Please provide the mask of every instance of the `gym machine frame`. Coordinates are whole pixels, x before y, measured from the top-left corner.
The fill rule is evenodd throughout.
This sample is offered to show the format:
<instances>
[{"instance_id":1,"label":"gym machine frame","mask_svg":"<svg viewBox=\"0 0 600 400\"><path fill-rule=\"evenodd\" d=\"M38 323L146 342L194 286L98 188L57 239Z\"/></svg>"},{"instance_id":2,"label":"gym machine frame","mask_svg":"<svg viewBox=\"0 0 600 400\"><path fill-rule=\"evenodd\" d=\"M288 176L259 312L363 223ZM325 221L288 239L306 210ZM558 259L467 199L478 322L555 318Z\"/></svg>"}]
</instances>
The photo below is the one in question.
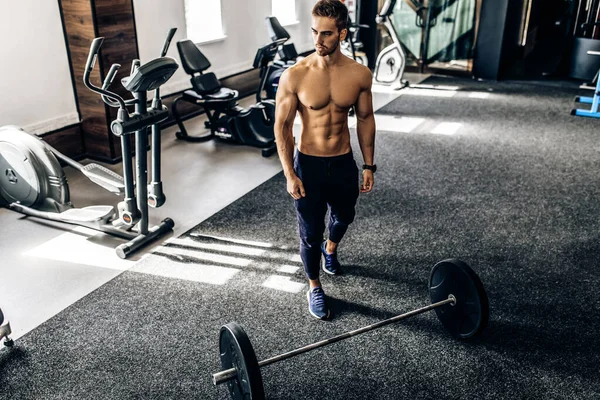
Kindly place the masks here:
<instances>
[{"instance_id":1,"label":"gym machine frame","mask_svg":"<svg viewBox=\"0 0 600 400\"><path fill-rule=\"evenodd\" d=\"M120 245L115 249L119 258L125 258L146 244L172 230L175 222L168 217L155 227L149 228L149 204L155 206L162 205L165 199L160 180L160 132L157 125L168 118L168 109L162 104L158 89L177 71L178 65L174 59L164 56L150 61L143 65L136 59L132 64L130 77L122 79L123 86L133 94L134 98L126 102L122 97L108 89L120 65L113 64L101 89L90 82L90 75L94 67L96 59L104 38L100 37L93 40L87 60L83 79L86 87L102 96L103 101L113 107L119 107L117 117L111 124L111 132L121 138L123 161L123 172L125 184L125 201L137 221L136 232L131 232L132 237L129 242ZM152 127L153 137L152 151L153 173L159 180L152 183L149 196L147 169L148 127ZM128 135L135 134L135 148L136 180L134 185L131 165L132 159ZM151 108L147 108L147 91L155 90L155 96ZM163 48L164 54L176 30L172 29ZM131 115L127 109L127 105L135 105L135 112Z\"/></svg>"},{"instance_id":2,"label":"gym machine frame","mask_svg":"<svg viewBox=\"0 0 600 400\"><path fill-rule=\"evenodd\" d=\"M108 105L119 108L117 119L111 123L111 132L121 139L123 166L123 177L105 167L92 163L83 165L62 154L38 137L14 126L0 127L0 202L14 210L28 216L85 227L106 233L129 241L116 248L117 255L123 258L173 228L174 222L168 218L150 229L148 207L160 207L165 201L160 174L160 130L158 124L168 117L168 109L162 105L158 88L170 78L180 65L173 59L164 55L176 30L172 28L165 43L162 56L140 66L140 60L133 61L130 76L122 80L123 86L135 97L126 101L108 89L120 65L113 64L101 88L91 85L90 78L103 38L97 38L92 42L83 78L85 85L93 91L99 93ZM109 205L95 205L76 209L70 201L70 192L65 173L58 160L78 170L94 183L115 194L125 196L116 208ZM148 187L147 162L148 127L152 129L152 181ZM135 133L137 178L134 184L130 135ZM156 90L152 108L147 108L147 90ZM126 109L130 106L135 106L135 112L131 114Z\"/></svg>"},{"instance_id":3,"label":"gym machine frame","mask_svg":"<svg viewBox=\"0 0 600 400\"><path fill-rule=\"evenodd\" d=\"M10 347L14 346L14 342L9 336L12 332L11 328L10 323L9 321L5 321L4 316L4 315L1 308L0 309L0 340L3 340L3 342L6 347Z\"/></svg>"},{"instance_id":4,"label":"gym machine frame","mask_svg":"<svg viewBox=\"0 0 600 400\"><path fill-rule=\"evenodd\" d=\"M579 109L575 108L571 110L571 115L577 116L581 116L595 118L600 118L600 113L598 109L600 104L600 79L596 79L596 85L594 89L594 94L592 97L580 96L575 96L575 102L583 104L590 104L591 106L590 110ZM591 50L587 51L587 55L600 56L600 52Z\"/></svg>"}]
</instances>

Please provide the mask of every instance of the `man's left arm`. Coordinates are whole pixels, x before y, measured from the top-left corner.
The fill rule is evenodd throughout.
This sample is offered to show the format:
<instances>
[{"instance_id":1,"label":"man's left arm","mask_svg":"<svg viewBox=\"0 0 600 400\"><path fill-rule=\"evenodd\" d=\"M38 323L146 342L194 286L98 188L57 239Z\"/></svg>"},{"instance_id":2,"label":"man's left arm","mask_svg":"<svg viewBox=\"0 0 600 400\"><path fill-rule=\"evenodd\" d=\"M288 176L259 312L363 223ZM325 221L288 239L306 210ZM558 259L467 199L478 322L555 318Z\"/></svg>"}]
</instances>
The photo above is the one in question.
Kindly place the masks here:
<instances>
[{"instance_id":1,"label":"man's left arm","mask_svg":"<svg viewBox=\"0 0 600 400\"><path fill-rule=\"evenodd\" d=\"M364 163L371 166L374 165L374 154L375 134L376 130L375 121L373 110L371 85L372 87L372 76L370 70L365 67L361 74L361 91L355 105L355 113L357 120L357 134L360 147L363 157ZM372 191L374 180L373 171L368 169L362 169L363 183L360 190L363 193Z\"/></svg>"}]
</instances>

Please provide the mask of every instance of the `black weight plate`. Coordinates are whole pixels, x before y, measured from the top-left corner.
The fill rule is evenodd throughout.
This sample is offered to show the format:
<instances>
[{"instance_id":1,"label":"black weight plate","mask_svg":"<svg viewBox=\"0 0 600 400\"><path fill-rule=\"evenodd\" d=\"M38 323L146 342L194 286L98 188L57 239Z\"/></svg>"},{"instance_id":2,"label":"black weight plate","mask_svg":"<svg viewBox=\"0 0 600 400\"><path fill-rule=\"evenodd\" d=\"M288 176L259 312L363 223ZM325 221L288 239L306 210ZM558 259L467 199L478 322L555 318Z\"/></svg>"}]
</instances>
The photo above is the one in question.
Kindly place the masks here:
<instances>
[{"instance_id":1,"label":"black weight plate","mask_svg":"<svg viewBox=\"0 0 600 400\"><path fill-rule=\"evenodd\" d=\"M265 397L261 372L253 348L247 335L240 325L233 322L225 325L221 328L219 343L221 363L223 370L235 368L237 372L235 379L228 381L227 383L232 399L237 400L247 399L258 400L263 400Z\"/></svg>"},{"instance_id":2,"label":"black weight plate","mask_svg":"<svg viewBox=\"0 0 600 400\"><path fill-rule=\"evenodd\" d=\"M0 308L0 326L4 321L4 316L2 311Z\"/></svg>"},{"instance_id":3,"label":"black weight plate","mask_svg":"<svg viewBox=\"0 0 600 400\"><path fill-rule=\"evenodd\" d=\"M456 305L446 305L435 308L437 316L446 329L456 338L465 339L475 336L486 327L489 317L489 305L487 295L479 278L467 264L459 260L449 259L437 263L432 269L429 280L429 286L431 302L434 303L445 300L452 294L456 299Z\"/></svg>"}]
</instances>

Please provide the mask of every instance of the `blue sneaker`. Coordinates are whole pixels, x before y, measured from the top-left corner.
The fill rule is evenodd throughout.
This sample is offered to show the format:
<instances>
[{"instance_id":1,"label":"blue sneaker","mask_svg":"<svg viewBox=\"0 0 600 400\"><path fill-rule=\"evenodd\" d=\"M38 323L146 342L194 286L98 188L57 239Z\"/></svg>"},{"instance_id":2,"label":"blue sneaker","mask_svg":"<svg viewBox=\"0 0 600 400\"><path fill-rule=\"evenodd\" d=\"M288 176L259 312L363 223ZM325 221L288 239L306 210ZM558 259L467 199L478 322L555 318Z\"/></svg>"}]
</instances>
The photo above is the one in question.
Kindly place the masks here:
<instances>
[{"instance_id":1,"label":"blue sneaker","mask_svg":"<svg viewBox=\"0 0 600 400\"><path fill-rule=\"evenodd\" d=\"M332 275L336 275L340 273L341 266L337 258L337 252L330 254L326 252L326 241L323 241L321 245L321 250L323 255L322 264L322 268L325 273Z\"/></svg>"},{"instance_id":2,"label":"blue sneaker","mask_svg":"<svg viewBox=\"0 0 600 400\"><path fill-rule=\"evenodd\" d=\"M319 319L325 319L329 318L329 310L326 304L324 290L320 287L316 287L307 291L307 297L309 305L309 312L315 317Z\"/></svg>"}]
</instances>

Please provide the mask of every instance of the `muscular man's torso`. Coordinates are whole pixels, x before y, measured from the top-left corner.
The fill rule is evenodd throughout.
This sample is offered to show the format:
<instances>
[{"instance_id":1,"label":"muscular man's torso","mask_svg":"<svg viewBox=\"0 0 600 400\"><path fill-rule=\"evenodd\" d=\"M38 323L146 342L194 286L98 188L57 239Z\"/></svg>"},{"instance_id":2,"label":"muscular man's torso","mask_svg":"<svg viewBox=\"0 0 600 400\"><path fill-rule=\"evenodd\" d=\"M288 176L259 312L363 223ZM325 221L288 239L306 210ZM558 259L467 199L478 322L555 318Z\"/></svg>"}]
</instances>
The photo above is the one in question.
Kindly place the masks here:
<instances>
[{"instance_id":1,"label":"muscular man's torso","mask_svg":"<svg viewBox=\"0 0 600 400\"><path fill-rule=\"evenodd\" d=\"M316 56L313 54L292 67L293 79L296 83L295 90L298 100L298 110L302 123L302 127L298 150L303 154L319 156L333 156L345 154L351 151L350 138L348 127L348 111L355 104L364 85L362 77L365 67L346 57L337 65L323 68L316 63Z\"/></svg>"}]
</instances>

